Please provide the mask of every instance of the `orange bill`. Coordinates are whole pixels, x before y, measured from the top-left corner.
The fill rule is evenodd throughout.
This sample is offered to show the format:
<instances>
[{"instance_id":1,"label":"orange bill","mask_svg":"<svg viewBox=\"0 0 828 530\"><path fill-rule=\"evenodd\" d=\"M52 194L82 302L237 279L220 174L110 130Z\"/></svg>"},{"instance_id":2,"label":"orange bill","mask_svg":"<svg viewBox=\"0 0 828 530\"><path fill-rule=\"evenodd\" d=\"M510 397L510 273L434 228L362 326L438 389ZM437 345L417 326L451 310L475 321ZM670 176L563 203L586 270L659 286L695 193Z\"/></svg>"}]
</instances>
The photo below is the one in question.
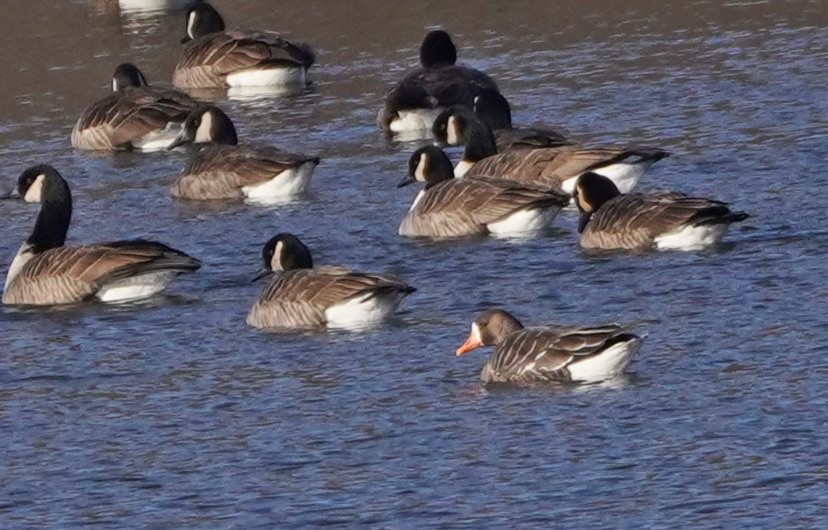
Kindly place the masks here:
<instances>
[{"instance_id":1,"label":"orange bill","mask_svg":"<svg viewBox=\"0 0 828 530\"><path fill-rule=\"evenodd\" d=\"M470 334L466 341L456 350L456 355L461 356L473 350L482 346L482 343L471 334Z\"/></svg>"}]
</instances>

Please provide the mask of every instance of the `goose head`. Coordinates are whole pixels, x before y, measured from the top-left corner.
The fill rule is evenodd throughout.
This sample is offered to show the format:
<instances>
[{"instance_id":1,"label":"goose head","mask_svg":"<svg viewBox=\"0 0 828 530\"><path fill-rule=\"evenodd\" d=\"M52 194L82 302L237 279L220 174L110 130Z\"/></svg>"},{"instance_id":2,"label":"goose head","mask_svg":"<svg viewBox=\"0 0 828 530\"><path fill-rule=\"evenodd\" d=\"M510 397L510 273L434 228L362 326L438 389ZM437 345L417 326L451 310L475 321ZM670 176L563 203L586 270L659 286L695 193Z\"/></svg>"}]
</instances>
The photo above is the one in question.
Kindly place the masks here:
<instances>
[{"instance_id":1,"label":"goose head","mask_svg":"<svg viewBox=\"0 0 828 530\"><path fill-rule=\"evenodd\" d=\"M434 68L455 65L457 57L457 50L450 36L446 31L440 30L433 30L427 34L422 43L420 49L420 60L422 68Z\"/></svg>"},{"instance_id":2,"label":"goose head","mask_svg":"<svg viewBox=\"0 0 828 530\"><path fill-rule=\"evenodd\" d=\"M263 269L259 273L254 280L255 281L274 272L283 272L298 269L313 269L313 263L310 251L306 245L294 235L289 233L280 233L268 240L262 250Z\"/></svg>"},{"instance_id":3,"label":"goose head","mask_svg":"<svg viewBox=\"0 0 828 530\"><path fill-rule=\"evenodd\" d=\"M113 92L119 92L129 87L144 87L149 85L143 73L132 63L122 63L116 67L113 74L112 81L112 86Z\"/></svg>"},{"instance_id":4,"label":"goose head","mask_svg":"<svg viewBox=\"0 0 828 530\"><path fill-rule=\"evenodd\" d=\"M486 89L474 98L473 109L476 116L493 130L500 129L512 129L511 107L505 97L497 91Z\"/></svg>"},{"instance_id":5,"label":"goose head","mask_svg":"<svg viewBox=\"0 0 828 530\"><path fill-rule=\"evenodd\" d=\"M421 182L425 184L425 190L435 185L453 178L454 177L452 165L446 154L439 148L435 146L425 146L415 151L411 156L409 160L409 168L408 175L399 183L397 187L402 187L415 182Z\"/></svg>"},{"instance_id":6,"label":"goose head","mask_svg":"<svg viewBox=\"0 0 828 530\"><path fill-rule=\"evenodd\" d=\"M213 143L231 145L237 145L237 136L235 128L232 122L222 110L212 105L198 107L191 112L185 120L180 133L167 149L170 150L183 144L196 143Z\"/></svg>"},{"instance_id":7,"label":"goose head","mask_svg":"<svg viewBox=\"0 0 828 530\"><path fill-rule=\"evenodd\" d=\"M580 176L576 182L573 194L573 199L578 209L580 216L578 231L579 233L583 232L593 213L597 211L604 203L620 195L618 188L610 179L592 172L587 172Z\"/></svg>"},{"instance_id":8,"label":"goose head","mask_svg":"<svg viewBox=\"0 0 828 530\"><path fill-rule=\"evenodd\" d=\"M223 19L216 9L206 2L202 2L196 4L187 11L186 18L186 35L182 38L181 43L186 43L208 34L224 31L225 27Z\"/></svg>"},{"instance_id":9,"label":"goose head","mask_svg":"<svg viewBox=\"0 0 828 530\"><path fill-rule=\"evenodd\" d=\"M513 315L502 309L490 309L483 312L471 325L471 330L467 339L456 351L456 356L461 356L473 350L483 346L497 345L509 335L524 327Z\"/></svg>"}]
</instances>

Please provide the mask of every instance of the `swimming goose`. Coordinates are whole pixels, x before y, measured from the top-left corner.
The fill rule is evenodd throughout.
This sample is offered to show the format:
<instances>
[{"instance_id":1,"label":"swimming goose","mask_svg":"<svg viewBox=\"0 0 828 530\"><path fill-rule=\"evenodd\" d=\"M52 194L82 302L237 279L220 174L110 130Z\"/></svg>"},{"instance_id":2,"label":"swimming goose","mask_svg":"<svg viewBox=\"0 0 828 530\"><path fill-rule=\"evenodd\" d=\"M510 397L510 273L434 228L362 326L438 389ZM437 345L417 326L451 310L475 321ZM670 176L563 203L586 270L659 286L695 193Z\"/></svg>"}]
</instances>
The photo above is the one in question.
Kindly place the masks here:
<instances>
[{"instance_id":1,"label":"swimming goose","mask_svg":"<svg viewBox=\"0 0 828 530\"><path fill-rule=\"evenodd\" d=\"M149 86L142 72L132 64L124 63L116 68L112 81L113 93L86 108L77 121L71 134L72 147L84 150L154 150L166 148L178 133L178 128L189 112L199 104L182 92Z\"/></svg>"},{"instance_id":2,"label":"swimming goose","mask_svg":"<svg viewBox=\"0 0 828 530\"><path fill-rule=\"evenodd\" d=\"M424 189L419 192L399 228L399 235L413 237L420 236L444 238L486 234L518 234L535 232L546 227L569 200L566 196L551 190L546 191L528 187L512 181L482 177L471 179L454 179L451 162L442 150L434 146L426 146L415 151L409 160L409 174L397 187L401 187L417 181L425 183Z\"/></svg>"},{"instance_id":3,"label":"swimming goose","mask_svg":"<svg viewBox=\"0 0 828 530\"><path fill-rule=\"evenodd\" d=\"M599 173L613 180L622 192L626 193L632 190L646 171L657 161L667 156L668 152L653 148L619 148L615 147L589 148L569 145L551 148L525 149L511 149L502 153L498 152L495 138L490 128L469 110L455 105L445 111L434 121L433 133L437 140L448 145L465 145L463 157L454 170L456 176L490 175L564 192L571 195L578 176L588 171Z\"/></svg>"},{"instance_id":4,"label":"swimming goose","mask_svg":"<svg viewBox=\"0 0 828 530\"><path fill-rule=\"evenodd\" d=\"M528 149L554 147L574 144L561 133L547 128L525 127L513 127L510 105L504 96L494 90L484 90L474 98L473 109L476 116L493 131L498 153L512 149Z\"/></svg>"},{"instance_id":5,"label":"swimming goose","mask_svg":"<svg viewBox=\"0 0 828 530\"><path fill-rule=\"evenodd\" d=\"M615 323L597 327L524 327L512 314L500 309L491 309L484 312L472 323L470 335L462 346L457 349L456 355L460 356L482 346L494 346L494 350L481 371L480 378L483 383L501 382L524 383L559 381L596 382L608 379L622 373L640 348L643 339Z\"/></svg>"},{"instance_id":6,"label":"swimming goose","mask_svg":"<svg viewBox=\"0 0 828 530\"><path fill-rule=\"evenodd\" d=\"M275 271L279 272L264 289L248 314L247 323L251 326L264 329L282 328L351 327L374 323L384 319L392 314L404 298L417 290L391 275L356 272L338 267L324 267L314 269L310 251L295 235L280 232L265 244L262 253L264 268L259 277Z\"/></svg>"},{"instance_id":7,"label":"swimming goose","mask_svg":"<svg viewBox=\"0 0 828 530\"><path fill-rule=\"evenodd\" d=\"M209 143L195 155L177 178L171 189L173 197L196 200L246 198L263 200L297 195L305 191L320 158L285 152L274 147L264 146L238 146L235 126L224 112L214 106L204 106L196 109L188 116L179 136L170 148L187 143Z\"/></svg>"},{"instance_id":8,"label":"swimming goose","mask_svg":"<svg viewBox=\"0 0 828 530\"><path fill-rule=\"evenodd\" d=\"M622 195L612 181L600 175L589 172L580 177L576 185L574 199L581 215L578 228L581 248L642 250L653 249L695 250L717 243L726 233L731 223L742 221L749 217L747 213L731 211L726 203L706 198L691 197L675 192L663 192Z\"/></svg>"},{"instance_id":9,"label":"swimming goose","mask_svg":"<svg viewBox=\"0 0 828 530\"><path fill-rule=\"evenodd\" d=\"M436 116L446 107L457 104L471 107L475 96L487 89L494 91L498 90L496 83L486 74L470 67L456 64L457 50L449 34L441 30L434 30L426 35L420 49L420 57L421 67L409 73L395 86L387 92L383 108L378 113L377 124L383 130L395 133L409 131L429 131Z\"/></svg>"},{"instance_id":10,"label":"swimming goose","mask_svg":"<svg viewBox=\"0 0 828 530\"><path fill-rule=\"evenodd\" d=\"M224 22L218 12L208 2L202 2L189 9L186 16L186 35L182 41L187 44L173 74L173 85L179 88L290 86L304 87L306 83L306 73L315 61L315 53L311 47L303 43L291 43L273 32L225 30Z\"/></svg>"},{"instance_id":11,"label":"swimming goose","mask_svg":"<svg viewBox=\"0 0 828 530\"><path fill-rule=\"evenodd\" d=\"M64 246L72 212L72 199L68 184L52 166L38 165L25 170L19 178L15 193L27 202L41 202L41 208L32 233L22 246L11 264L6 277L2 300L3 304L47 305L69 304L96 298L105 302L116 302L146 298L163 290L180 274L197 270L200 266L200 262L184 253L157 242L141 240L125 240L74 247Z\"/></svg>"}]
</instances>

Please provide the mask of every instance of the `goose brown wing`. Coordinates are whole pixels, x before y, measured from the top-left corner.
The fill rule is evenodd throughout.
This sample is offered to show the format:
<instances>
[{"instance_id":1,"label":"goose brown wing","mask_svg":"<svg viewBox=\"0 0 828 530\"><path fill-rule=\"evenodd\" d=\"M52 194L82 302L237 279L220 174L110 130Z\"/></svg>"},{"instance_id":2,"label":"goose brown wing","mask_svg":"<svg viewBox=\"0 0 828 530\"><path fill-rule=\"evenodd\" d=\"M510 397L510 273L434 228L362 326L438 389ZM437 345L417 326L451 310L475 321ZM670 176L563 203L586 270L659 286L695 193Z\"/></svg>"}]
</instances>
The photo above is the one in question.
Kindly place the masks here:
<instances>
[{"instance_id":1,"label":"goose brown wing","mask_svg":"<svg viewBox=\"0 0 828 530\"><path fill-rule=\"evenodd\" d=\"M269 65L302 66L309 68L315 61L315 55L312 49L304 44L293 44L275 33L251 31L227 31L202 37L188 44L176 69L181 70L189 68L210 67L216 75L226 75L240 70Z\"/></svg>"},{"instance_id":2,"label":"goose brown wing","mask_svg":"<svg viewBox=\"0 0 828 530\"><path fill-rule=\"evenodd\" d=\"M300 270L288 271L274 277L262 293L259 299L261 303L271 304L288 303L303 303L315 306L322 311L330 307L361 295L391 289L404 291L413 289L391 275L361 273L339 268L321 268L316 270Z\"/></svg>"},{"instance_id":3,"label":"goose brown wing","mask_svg":"<svg viewBox=\"0 0 828 530\"><path fill-rule=\"evenodd\" d=\"M559 147L572 144L564 135L554 130L542 128L513 128L511 129L497 129L493 131L498 151L499 152L506 152L513 149L535 149Z\"/></svg>"},{"instance_id":4,"label":"goose brown wing","mask_svg":"<svg viewBox=\"0 0 828 530\"><path fill-rule=\"evenodd\" d=\"M451 179L428 189L413 210L409 211L400 228L400 233L404 235L422 235L436 237L454 237L486 233L486 225L500 220L522 209L540 208L565 205L569 199L553 191L546 191L528 187L506 180L480 176L474 179Z\"/></svg>"},{"instance_id":5,"label":"goose brown wing","mask_svg":"<svg viewBox=\"0 0 828 530\"><path fill-rule=\"evenodd\" d=\"M286 170L297 168L307 162L318 162L318 158L299 154L285 152L274 147L260 146L209 145L203 148L194 156L182 172L173 187L173 195L199 197L233 197L239 195L242 187L259 184L267 181Z\"/></svg>"},{"instance_id":6,"label":"goose brown wing","mask_svg":"<svg viewBox=\"0 0 828 530\"><path fill-rule=\"evenodd\" d=\"M14 288L25 298L31 299L52 300L48 303L64 303L80 301L94 295L103 285L138 275L156 271L192 271L200 268L200 263L188 255L159 243L141 240L132 240L77 247L60 247L48 250L31 258L13 281Z\"/></svg>"},{"instance_id":7,"label":"goose brown wing","mask_svg":"<svg viewBox=\"0 0 828 530\"><path fill-rule=\"evenodd\" d=\"M578 358L597 354L606 348L613 339L625 333L622 327L614 324L598 327L539 327L525 328L510 335L496 348L486 367L499 380L569 380L567 365Z\"/></svg>"},{"instance_id":8,"label":"goose brown wing","mask_svg":"<svg viewBox=\"0 0 828 530\"><path fill-rule=\"evenodd\" d=\"M179 92L148 87L134 87L111 95L95 103L86 110L76 124L74 134L82 132L93 136L101 134L106 136L113 147L122 146L152 131L166 127L169 122L183 122L189 112L197 106L197 101Z\"/></svg>"},{"instance_id":9,"label":"goose brown wing","mask_svg":"<svg viewBox=\"0 0 828 530\"><path fill-rule=\"evenodd\" d=\"M598 149L585 149L572 146L555 147L557 148L512 150L491 156L477 162L471 168L465 176L490 175L551 189L560 190L563 182L593 168L604 165L620 156L623 150L610 148Z\"/></svg>"},{"instance_id":10,"label":"goose brown wing","mask_svg":"<svg viewBox=\"0 0 828 530\"><path fill-rule=\"evenodd\" d=\"M677 229L682 226L729 214L730 210L725 203L705 198L690 197L674 192L659 192L654 194L631 194L619 196L602 205L592 216L584 232L584 237L612 238L615 246L626 248L644 248L650 245L657 236Z\"/></svg>"}]
</instances>

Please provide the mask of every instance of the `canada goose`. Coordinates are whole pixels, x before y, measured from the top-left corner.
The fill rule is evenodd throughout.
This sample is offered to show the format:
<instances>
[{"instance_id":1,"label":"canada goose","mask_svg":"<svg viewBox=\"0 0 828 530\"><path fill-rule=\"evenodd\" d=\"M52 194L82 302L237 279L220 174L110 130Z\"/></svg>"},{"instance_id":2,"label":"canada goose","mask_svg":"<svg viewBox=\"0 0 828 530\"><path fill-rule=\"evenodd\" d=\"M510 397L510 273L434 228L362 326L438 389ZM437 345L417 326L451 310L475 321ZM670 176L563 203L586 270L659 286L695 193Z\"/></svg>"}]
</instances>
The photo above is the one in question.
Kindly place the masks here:
<instances>
[{"instance_id":1,"label":"canada goose","mask_svg":"<svg viewBox=\"0 0 828 530\"><path fill-rule=\"evenodd\" d=\"M383 108L378 112L377 123L381 129L394 133L410 131L429 131L436 116L446 107L457 104L472 107L474 97L480 94L483 89L498 91L496 83L486 74L470 67L456 64L457 50L449 34L441 30L434 30L426 35L420 49L420 57L421 67L409 73L395 86L387 92Z\"/></svg>"},{"instance_id":2,"label":"canada goose","mask_svg":"<svg viewBox=\"0 0 828 530\"><path fill-rule=\"evenodd\" d=\"M288 153L273 147L263 146L238 146L235 127L225 113L215 106L204 106L196 109L188 116L179 136L170 148L187 143L210 143L195 154L171 187L171 194L178 198L198 200L239 198L243 197L262 200L293 196L304 192L319 161L318 157Z\"/></svg>"},{"instance_id":3,"label":"canada goose","mask_svg":"<svg viewBox=\"0 0 828 530\"><path fill-rule=\"evenodd\" d=\"M225 25L219 13L208 2L202 2L189 9L186 16L186 35L181 42L187 44L173 74L173 85L179 88L205 88L218 87L305 86L307 70L315 63L315 53L311 47L303 43L291 43L273 32L225 30Z\"/></svg>"},{"instance_id":4,"label":"canada goose","mask_svg":"<svg viewBox=\"0 0 828 530\"><path fill-rule=\"evenodd\" d=\"M484 90L474 98L473 109L476 116L491 129L494 135L498 152L502 152L512 149L529 149L555 147L574 144L562 134L552 129L529 127L513 127L510 105L503 95L496 91L490 90Z\"/></svg>"},{"instance_id":5,"label":"canada goose","mask_svg":"<svg viewBox=\"0 0 828 530\"><path fill-rule=\"evenodd\" d=\"M310 251L295 235L280 232L265 244L262 253L264 269L257 278L275 271L279 272L266 286L248 314L247 323L251 326L264 329L282 328L351 327L378 322L391 315L399 305L403 298L417 290L391 275L356 272L338 267L324 267L314 269Z\"/></svg>"},{"instance_id":6,"label":"canada goose","mask_svg":"<svg viewBox=\"0 0 828 530\"><path fill-rule=\"evenodd\" d=\"M457 349L456 355L461 356L481 346L495 346L494 350L481 371L480 378L484 383L502 382L523 383L558 381L596 382L608 379L622 373L640 348L643 339L615 323L597 327L524 327L512 314L500 309L491 309L484 312L472 323L470 335L462 346Z\"/></svg>"},{"instance_id":7,"label":"canada goose","mask_svg":"<svg viewBox=\"0 0 828 530\"><path fill-rule=\"evenodd\" d=\"M15 193L27 202L41 202L41 208L32 233L22 246L11 264L6 277L2 300L3 304L47 305L69 304L96 298L106 303L147 298L163 290L180 274L197 270L200 266L200 262L184 253L157 242L141 240L125 240L75 247L64 246L72 212L72 199L68 184L52 166L38 165L25 170L19 178Z\"/></svg>"},{"instance_id":8,"label":"canada goose","mask_svg":"<svg viewBox=\"0 0 828 530\"><path fill-rule=\"evenodd\" d=\"M471 179L454 179L451 163L443 151L435 146L427 146L416 150L410 158L408 175L397 187L401 187L417 181L425 183L424 189L419 192L399 228L399 235L413 237L420 236L446 238L485 234L518 234L535 232L546 227L568 201L568 197L551 190L545 191L525 186L513 181L482 177Z\"/></svg>"},{"instance_id":9,"label":"canada goose","mask_svg":"<svg viewBox=\"0 0 828 530\"><path fill-rule=\"evenodd\" d=\"M580 213L579 230L581 247L592 249L623 249L632 250L661 249L694 250L715 244L723 238L731 223L745 220L749 217L747 213L730 211L726 203L706 198L691 197L675 192L659 192L647 194L632 194L622 195L612 181L600 175L589 172L580 177L576 185L574 199Z\"/></svg>"},{"instance_id":10,"label":"canada goose","mask_svg":"<svg viewBox=\"0 0 828 530\"><path fill-rule=\"evenodd\" d=\"M71 134L72 147L84 150L154 150L166 148L178 133L178 128L189 112L197 106L197 102L185 94L172 90L150 87L141 71L132 64L122 63L115 69L112 82L113 93L86 108L77 121Z\"/></svg>"},{"instance_id":11,"label":"canada goose","mask_svg":"<svg viewBox=\"0 0 828 530\"><path fill-rule=\"evenodd\" d=\"M664 150L652 148L587 148L569 145L551 148L528 149L512 149L498 154L495 138L490 128L468 109L455 105L442 113L434 122L433 133L437 140L448 145L465 145L463 157L455 168L455 176L490 175L560 191L571 195L578 176L588 171L599 173L613 180L622 192L630 192L651 165L669 155Z\"/></svg>"}]
</instances>

